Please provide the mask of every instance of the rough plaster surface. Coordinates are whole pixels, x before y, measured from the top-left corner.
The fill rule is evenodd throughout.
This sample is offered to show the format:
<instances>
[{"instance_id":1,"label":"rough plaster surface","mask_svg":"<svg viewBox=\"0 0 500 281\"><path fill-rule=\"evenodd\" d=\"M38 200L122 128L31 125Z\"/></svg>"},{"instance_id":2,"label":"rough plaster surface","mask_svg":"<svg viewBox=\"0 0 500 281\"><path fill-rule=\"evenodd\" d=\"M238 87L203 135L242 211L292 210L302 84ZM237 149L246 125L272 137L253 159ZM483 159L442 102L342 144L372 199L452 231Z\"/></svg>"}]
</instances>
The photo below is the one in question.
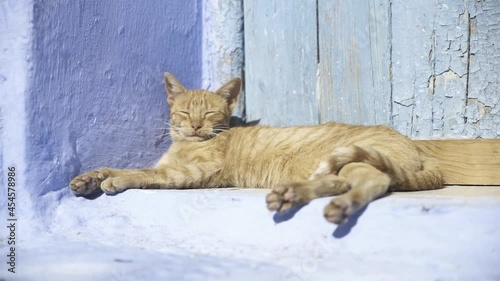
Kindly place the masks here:
<instances>
[{"instance_id":1,"label":"rough plaster surface","mask_svg":"<svg viewBox=\"0 0 500 281\"><path fill-rule=\"evenodd\" d=\"M163 83L163 72L168 70L174 74L189 88L198 88L201 84L201 1L149 1L140 4L123 0L97 1L35 1L34 5L31 83L26 99L28 174L27 186L35 197L46 197L49 201L56 195L52 192L67 188L68 181L79 173L104 166L123 168L134 168L153 164L168 147L167 124L161 121L167 119L168 111Z\"/></svg>"},{"instance_id":2,"label":"rough plaster surface","mask_svg":"<svg viewBox=\"0 0 500 281\"><path fill-rule=\"evenodd\" d=\"M25 110L25 105L29 81L29 73L31 57L30 49L32 40L32 1L13 1L0 1L0 173L0 219L4 222L7 215L7 168L12 167L16 168L17 204L25 208L17 209L19 216L29 217L31 213L31 190L26 189L25 175L30 172L26 168L26 131L27 122ZM0 238L8 234L2 230ZM26 226L23 222L19 222L21 226Z\"/></svg>"},{"instance_id":3,"label":"rough plaster surface","mask_svg":"<svg viewBox=\"0 0 500 281\"><path fill-rule=\"evenodd\" d=\"M244 78L243 67L243 1L239 0L214 0L214 1L203 1L203 42L202 55L203 67L202 88L214 91L231 78L236 77ZM244 106L245 100L243 91L239 97L238 104L233 113L237 116L245 118Z\"/></svg>"},{"instance_id":4,"label":"rough plaster surface","mask_svg":"<svg viewBox=\"0 0 500 281\"><path fill-rule=\"evenodd\" d=\"M492 281L500 279L500 248L499 237L500 193L498 187L451 187L447 189L428 192L396 193L376 201L357 214L345 225L338 227L325 221L321 213L330 198L315 200L294 213L277 216L265 209L265 190L246 189L174 190L154 191L130 190L116 196L102 196L94 200L66 196L59 200L53 216L44 218L48 228L45 234L22 232L18 274L8 276L9 280L97 280L127 281L138 280L319 280L365 280L369 281L412 280L432 281L439 280L479 280ZM5 271L4 255L0 259L0 278ZM5 253L5 248L0 246L0 253Z\"/></svg>"},{"instance_id":5,"label":"rough plaster surface","mask_svg":"<svg viewBox=\"0 0 500 281\"><path fill-rule=\"evenodd\" d=\"M238 76L236 68L241 72L242 56L242 25L241 2L236 1L226 6L234 15L226 20L215 4L205 13L214 13L214 19L209 15L202 21L202 1L151 1L139 4L123 1L0 1L0 91L1 169L2 193L7 185L4 169L14 165L17 174L16 215L25 219L19 221L20 228L36 230L38 219L26 220L33 215L43 218L50 217L60 199L68 195L68 181L77 174L95 168L106 166L125 168L143 167L154 163L169 146L166 95L163 85L163 71L171 71L189 88L201 88L203 79L202 72L215 81L228 68L232 70L230 76ZM227 43L226 39L234 43L226 54L232 58L232 63L227 64L227 57L217 54L217 47ZM212 20L225 27L202 36L202 24L216 28ZM210 49L211 61L202 61L202 48ZM7 201L5 196L0 196L0 208L5 209ZM234 30L227 26L238 25ZM210 65L203 69L202 64Z\"/></svg>"}]
</instances>

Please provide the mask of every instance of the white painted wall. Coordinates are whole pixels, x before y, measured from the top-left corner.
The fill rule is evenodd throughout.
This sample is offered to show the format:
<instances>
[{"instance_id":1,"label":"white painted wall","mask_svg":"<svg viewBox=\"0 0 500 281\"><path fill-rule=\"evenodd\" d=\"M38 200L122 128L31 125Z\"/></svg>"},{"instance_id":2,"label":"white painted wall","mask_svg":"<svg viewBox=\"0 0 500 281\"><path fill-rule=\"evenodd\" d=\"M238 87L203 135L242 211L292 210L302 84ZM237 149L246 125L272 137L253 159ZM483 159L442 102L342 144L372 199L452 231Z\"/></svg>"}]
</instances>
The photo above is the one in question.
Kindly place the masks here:
<instances>
[{"instance_id":1,"label":"white painted wall","mask_svg":"<svg viewBox=\"0 0 500 281\"><path fill-rule=\"evenodd\" d=\"M15 167L16 199L16 211L17 217L31 218L32 199L34 200L26 186L25 176L30 172L26 170L27 165L26 144L26 134L27 118L25 101L29 91L30 81L33 75L30 71L32 65L31 60L32 34L33 28L32 23L33 1L21 1L9 0L0 2L0 172L0 211L0 221L5 222L7 218L7 196L8 180L7 173L9 167ZM20 220L21 227L28 227L38 222L27 223ZM7 233L2 230L0 237L4 237Z\"/></svg>"}]
</instances>

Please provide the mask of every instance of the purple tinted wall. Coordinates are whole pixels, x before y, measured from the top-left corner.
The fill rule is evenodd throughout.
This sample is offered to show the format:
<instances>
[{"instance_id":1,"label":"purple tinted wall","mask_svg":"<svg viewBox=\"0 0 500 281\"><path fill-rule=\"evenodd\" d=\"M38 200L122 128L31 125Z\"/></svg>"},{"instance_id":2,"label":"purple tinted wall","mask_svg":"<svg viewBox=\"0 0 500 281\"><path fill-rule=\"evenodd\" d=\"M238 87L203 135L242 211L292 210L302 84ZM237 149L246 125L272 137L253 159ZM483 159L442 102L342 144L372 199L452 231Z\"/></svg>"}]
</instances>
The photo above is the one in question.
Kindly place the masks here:
<instances>
[{"instance_id":1,"label":"purple tinted wall","mask_svg":"<svg viewBox=\"0 0 500 281\"><path fill-rule=\"evenodd\" d=\"M124 168L132 168L152 165L170 145L165 129L169 126L160 120L167 120L168 111L163 83L163 71L170 71L189 88L198 88L201 84L201 51L202 29L201 0L103 1L98 0L82 1L54 1L35 1L34 8L32 66L31 88L26 101L28 121L27 136L27 186L33 190L32 196L44 195L67 187L70 179L79 173L104 166Z\"/></svg>"}]
</instances>

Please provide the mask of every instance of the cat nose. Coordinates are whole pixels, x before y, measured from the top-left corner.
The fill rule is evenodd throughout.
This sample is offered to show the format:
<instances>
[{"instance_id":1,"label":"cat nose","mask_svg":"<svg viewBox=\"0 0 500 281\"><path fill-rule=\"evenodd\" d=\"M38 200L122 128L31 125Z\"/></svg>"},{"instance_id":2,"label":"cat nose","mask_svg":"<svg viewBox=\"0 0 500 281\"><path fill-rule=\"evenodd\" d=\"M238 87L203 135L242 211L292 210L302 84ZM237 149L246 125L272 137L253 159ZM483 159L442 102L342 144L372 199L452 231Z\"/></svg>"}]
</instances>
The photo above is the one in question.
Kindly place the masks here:
<instances>
[{"instance_id":1,"label":"cat nose","mask_svg":"<svg viewBox=\"0 0 500 281\"><path fill-rule=\"evenodd\" d=\"M191 127L196 131L202 127L201 124L192 124Z\"/></svg>"}]
</instances>

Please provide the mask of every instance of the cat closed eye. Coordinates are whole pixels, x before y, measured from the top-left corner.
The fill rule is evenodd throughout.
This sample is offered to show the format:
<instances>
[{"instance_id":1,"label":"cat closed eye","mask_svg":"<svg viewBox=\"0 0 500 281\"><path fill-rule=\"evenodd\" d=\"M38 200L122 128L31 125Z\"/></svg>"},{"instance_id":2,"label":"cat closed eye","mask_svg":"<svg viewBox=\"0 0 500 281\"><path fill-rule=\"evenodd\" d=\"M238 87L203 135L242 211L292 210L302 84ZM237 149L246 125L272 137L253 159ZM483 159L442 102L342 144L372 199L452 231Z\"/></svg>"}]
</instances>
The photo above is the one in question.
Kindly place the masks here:
<instances>
[{"instance_id":1,"label":"cat closed eye","mask_svg":"<svg viewBox=\"0 0 500 281\"><path fill-rule=\"evenodd\" d=\"M217 111L209 111L204 114L206 116L212 115L218 113Z\"/></svg>"}]
</instances>

